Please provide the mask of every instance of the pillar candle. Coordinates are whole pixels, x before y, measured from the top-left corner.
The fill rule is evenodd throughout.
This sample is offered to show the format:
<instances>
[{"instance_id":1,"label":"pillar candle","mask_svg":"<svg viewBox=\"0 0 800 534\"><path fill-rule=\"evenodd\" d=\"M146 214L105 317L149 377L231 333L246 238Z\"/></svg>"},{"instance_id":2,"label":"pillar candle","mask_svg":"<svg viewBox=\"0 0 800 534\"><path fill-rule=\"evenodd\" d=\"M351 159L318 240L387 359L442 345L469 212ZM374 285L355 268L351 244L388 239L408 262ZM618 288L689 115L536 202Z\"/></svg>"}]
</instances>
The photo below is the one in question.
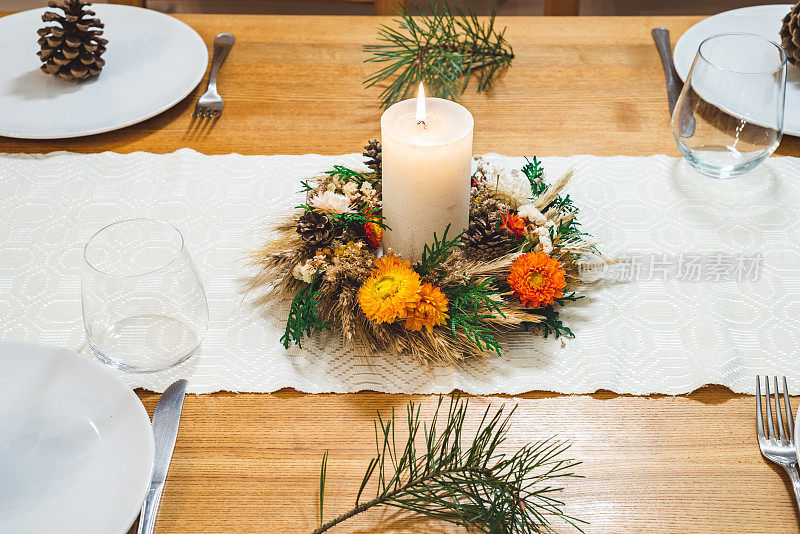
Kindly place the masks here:
<instances>
[{"instance_id":1,"label":"pillar candle","mask_svg":"<svg viewBox=\"0 0 800 534\"><path fill-rule=\"evenodd\" d=\"M385 111L381 119L382 147L382 191L383 213L388 230L384 233L384 249L390 249L404 259L420 261L425 244L433 243L434 233L440 238L450 223L448 237L452 238L465 230L469 223L470 183L474 118L467 109L452 101L436 98L425 98L420 86L420 96L396 103Z\"/></svg>"}]
</instances>

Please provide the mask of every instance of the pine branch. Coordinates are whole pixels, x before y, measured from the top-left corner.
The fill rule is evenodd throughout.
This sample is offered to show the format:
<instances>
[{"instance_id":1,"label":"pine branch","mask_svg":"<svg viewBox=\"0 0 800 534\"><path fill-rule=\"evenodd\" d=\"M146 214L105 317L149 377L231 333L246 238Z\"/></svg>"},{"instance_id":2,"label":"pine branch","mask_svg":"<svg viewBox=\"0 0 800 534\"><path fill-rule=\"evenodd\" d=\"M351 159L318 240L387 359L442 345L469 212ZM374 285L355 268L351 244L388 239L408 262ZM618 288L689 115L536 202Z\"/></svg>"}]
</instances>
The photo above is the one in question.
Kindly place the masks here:
<instances>
[{"instance_id":1,"label":"pine branch","mask_svg":"<svg viewBox=\"0 0 800 534\"><path fill-rule=\"evenodd\" d=\"M494 331L489 327L485 325L482 321L493 317L492 315L484 314L475 314L465 313L454 308L449 308L450 317L449 321L452 334L455 339L459 330L465 334L468 340L478 348L481 352L495 352L498 356L502 356L501 346L495 335Z\"/></svg>"},{"instance_id":2,"label":"pine branch","mask_svg":"<svg viewBox=\"0 0 800 534\"><path fill-rule=\"evenodd\" d=\"M484 320L492 318L495 314L505 317L501 303L492 296L500 292L492 288L493 279L488 279L478 283L473 283L444 289L449 301L448 312L450 317L449 323L453 337L457 337L457 331L461 330L478 349L484 351L493 351L501 356L501 347L492 329L485 325Z\"/></svg>"},{"instance_id":3,"label":"pine branch","mask_svg":"<svg viewBox=\"0 0 800 534\"><path fill-rule=\"evenodd\" d=\"M536 326L540 328L545 338L552 334L556 338L564 337L575 338L574 334L569 327L565 326L559 317L559 312L555 309L555 305L536 311L542 315L543 319L540 323L536 323ZM577 300L577 298L567 300Z\"/></svg>"},{"instance_id":4,"label":"pine branch","mask_svg":"<svg viewBox=\"0 0 800 534\"><path fill-rule=\"evenodd\" d=\"M326 172L329 176L337 178L343 181L353 181L359 185L359 186L365 182L375 183L377 181L374 173L363 172L355 171L340 165L335 165L333 170L327 171Z\"/></svg>"},{"instance_id":5,"label":"pine branch","mask_svg":"<svg viewBox=\"0 0 800 534\"><path fill-rule=\"evenodd\" d=\"M560 213L565 214L571 213L576 214L579 210L575 205L569 194L563 196L559 195L554 199L552 203L548 204L543 210L554 209Z\"/></svg>"},{"instance_id":6,"label":"pine branch","mask_svg":"<svg viewBox=\"0 0 800 534\"><path fill-rule=\"evenodd\" d=\"M563 196L559 195L550 203L541 210L545 212L552 209L562 215L573 215L565 220L561 220L557 228L551 230L551 240L565 241L589 235L580 231L580 224L577 218L578 210L569 194ZM549 186L544 180L544 169L537 157L534 156L532 160L526 159L526 164L522 167L521 171L530 181L532 197L537 198L547 191ZM528 251L523 246L522 251Z\"/></svg>"},{"instance_id":7,"label":"pine branch","mask_svg":"<svg viewBox=\"0 0 800 534\"><path fill-rule=\"evenodd\" d=\"M469 402L457 396L452 396L443 423L439 423L444 401L440 395L438 405L428 425L420 420L420 406L411 402L407 408L407 438L399 449L395 442L396 416L384 421L379 414L375 425L377 454L369 463L353 509L321 525L313 533L319 534L371 508L389 506L432 518L492 533L529 533L552 532L551 520L556 517L579 530L584 522L563 513L563 503L552 495L562 490L550 485L555 479L577 476L572 471L580 462L560 458L570 445L552 439L528 444L511 455L499 451L506 438L515 408L504 414L505 405L492 413L491 405L486 409L474 437L470 439L463 434ZM360 503L362 492L370 481L377 485L374 498ZM328 460L326 455L323 460L323 471ZM324 472L320 479L324 486Z\"/></svg>"},{"instance_id":8,"label":"pine branch","mask_svg":"<svg viewBox=\"0 0 800 534\"><path fill-rule=\"evenodd\" d=\"M544 169L536 156L534 156L532 161L526 157L526 165L523 166L521 170L524 175L529 179L531 186L531 190L533 197L538 197L547 190L548 184L543 181Z\"/></svg>"},{"instance_id":9,"label":"pine branch","mask_svg":"<svg viewBox=\"0 0 800 534\"><path fill-rule=\"evenodd\" d=\"M320 277L315 277L312 282L298 291L293 298L284 334L280 339L286 349L291 343L295 343L301 348L301 341L304 336L311 336L314 330L327 329L331 328L320 318L318 309L319 289L322 281Z\"/></svg>"},{"instance_id":10,"label":"pine branch","mask_svg":"<svg viewBox=\"0 0 800 534\"><path fill-rule=\"evenodd\" d=\"M384 222L385 218L381 214L377 213L377 209L374 208L362 213L331 213L327 215L334 225L339 225L345 227L360 227L370 221L384 229L390 229Z\"/></svg>"},{"instance_id":11,"label":"pine branch","mask_svg":"<svg viewBox=\"0 0 800 534\"><path fill-rule=\"evenodd\" d=\"M422 276L428 275L434 271L448 258L455 248L459 248L464 246L462 241L463 233L461 233L452 239L448 240L447 235L452 225L448 224L440 240L435 232L432 245L425 244L423 249L422 258L414 267L417 273Z\"/></svg>"},{"instance_id":12,"label":"pine branch","mask_svg":"<svg viewBox=\"0 0 800 534\"><path fill-rule=\"evenodd\" d=\"M580 227L581 225L577 218L573 216L565 221L561 221L556 228L556 227L551 228L551 239L557 239L560 241L568 241L574 239L581 239L585 236L590 235L585 232L582 232ZM576 209L570 213L577 213L577 209Z\"/></svg>"},{"instance_id":13,"label":"pine branch","mask_svg":"<svg viewBox=\"0 0 800 534\"><path fill-rule=\"evenodd\" d=\"M473 73L477 77L477 93L489 89L498 72L509 66L514 58L513 50L504 37L505 30L495 30L495 13L486 24L481 24L476 14L470 10L465 13L458 7L454 13L446 3L430 3L431 15L424 15L418 7L414 16L404 7L395 21L399 30L383 24L378 31L379 44L365 46L364 50L372 55L367 62L388 63L365 80L367 87L392 79L381 95L382 106L386 107L398 101L414 95L421 81L430 95L457 101L466 88Z\"/></svg>"}]
</instances>

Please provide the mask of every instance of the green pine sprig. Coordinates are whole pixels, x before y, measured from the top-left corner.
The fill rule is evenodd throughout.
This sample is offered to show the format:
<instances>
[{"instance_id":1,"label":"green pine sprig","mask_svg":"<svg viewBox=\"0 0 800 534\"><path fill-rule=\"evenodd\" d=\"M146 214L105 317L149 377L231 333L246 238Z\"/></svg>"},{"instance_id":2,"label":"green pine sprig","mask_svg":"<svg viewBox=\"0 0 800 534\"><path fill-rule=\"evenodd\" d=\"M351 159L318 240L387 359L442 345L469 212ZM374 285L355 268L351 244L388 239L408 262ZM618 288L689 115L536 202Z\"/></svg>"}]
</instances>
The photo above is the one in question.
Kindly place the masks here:
<instances>
[{"instance_id":1,"label":"green pine sprig","mask_svg":"<svg viewBox=\"0 0 800 534\"><path fill-rule=\"evenodd\" d=\"M280 339L286 349L292 343L296 343L298 347L302 346L301 341L304 336L311 336L314 330L329 329L331 328L319 317L318 304L322 279L317 276L306 286L300 289L295 295L291 303L289 315L283 336Z\"/></svg>"},{"instance_id":2,"label":"green pine sprig","mask_svg":"<svg viewBox=\"0 0 800 534\"><path fill-rule=\"evenodd\" d=\"M492 287L493 279L488 279L478 283L472 282L468 284L444 289L449 301L448 308L449 324L453 338L457 336L457 331L462 331L466 336L479 350L501 354L501 346L492 329L485 325L484 320L498 315L505 317L501 302L492 297L500 292Z\"/></svg>"},{"instance_id":3,"label":"green pine sprig","mask_svg":"<svg viewBox=\"0 0 800 534\"><path fill-rule=\"evenodd\" d=\"M359 172L340 165L334 165L333 169L325 173L342 181L352 181L358 184L359 186L365 182L375 183L377 179L374 173Z\"/></svg>"},{"instance_id":4,"label":"green pine sprig","mask_svg":"<svg viewBox=\"0 0 800 534\"><path fill-rule=\"evenodd\" d=\"M361 213L331 213L327 215L334 225L357 228L363 227L367 222L371 222L379 226L384 229L390 229L384 222L385 218L378 212L377 207Z\"/></svg>"},{"instance_id":5,"label":"green pine sprig","mask_svg":"<svg viewBox=\"0 0 800 534\"><path fill-rule=\"evenodd\" d=\"M580 530L584 522L563 512L564 503L555 496L563 489L554 485L555 481L578 476L572 471L580 462L562 457L570 444L552 439L527 444L514 452L502 452L516 407L506 412L504 405L495 411L488 405L474 435L467 436L464 428L468 413L468 400L453 395L445 412L441 395L436 410L429 422L422 421L419 404L410 402L407 407L407 430L400 429L393 410L391 418L384 420L379 413L375 426L377 454L369 462L351 510L319 526L312 534L319 534L367 510L382 506L389 506L423 516L490 533L530 533L553 532L552 520L557 519ZM328 459L327 452L323 457L320 479L320 510L322 515ZM373 499L362 501L361 497L372 484L376 487ZM395 439L402 431L408 436L397 445Z\"/></svg>"},{"instance_id":6,"label":"green pine sprig","mask_svg":"<svg viewBox=\"0 0 800 534\"><path fill-rule=\"evenodd\" d=\"M565 337L574 338L574 334L569 327L565 326L559 317L559 312L552 307L540 310L536 310L543 315L543 320L539 323L537 325L541 330L545 338L552 334L555 338Z\"/></svg>"},{"instance_id":7,"label":"green pine sprig","mask_svg":"<svg viewBox=\"0 0 800 534\"><path fill-rule=\"evenodd\" d=\"M443 233L441 239L434 233L432 245L425 244L424 246L421 260L414 266L415 271L421 276L425 276L435 271L450 255L456 248L461 248L464 246L462 240L463 232L450 240L447 235L452 225L448 224Z\"/></svg>"},{"instance_id":8,"label":"green pine sprig","mask_svg":"<svg viewBox=\"0 0 800 534\"><path fill-rule=\"evenodd\" d=\"M541 330L545 338L552 334L555 338L565 337L574 338L575 336L571 329L563 324L560 318L559 307L563 307L568 302L574 302L583 298L583 295L578 295L574 292L570 292L561 297L556 299L553 305L536 311L541 314L543 318L541 322L536 324Z\"/></svg>"},{"instance_id":9,"label":"green pine sprig","mask_svg":"<svg viewBox=\"0 0 800 534\"><path fill-rule=\"evenodd\" d=\"M566 221L561 221L556 227L551 227L551 238L560 240L562 242L574 239L581 239L589 234L581 230L581 225L577 218L573 216Z\"/></svg>"},{"instance_id":10,"label":"green pine sprig","mask_svg":"<svg viewBox=\"0 0 800 534\"><path fill-rule=\"evenodd\" d=\"M302 189L301 189L300 193L306 193L313 190L315 188L311 185L310 185L308 180L302 180L300 181L301 185Z\"/></svg>"},{"instance_id":11,"label":"green pine sprig","mask_svg":"<svg viewBox=\"0 0 800 534\"><path fill-rule=\"evenodd\" d=\"M391 80L382 92L380 98L384 107L416 94L418 85L423 82L429 95L457 101L466 88L473 73L477 78L477 93L489 88L498 72L511 65L515 54L504 36L505 30L495 30L495 13L485 25L480 22L475 12L458 8L453 11L446 2L430 3L431 15L423 14L418 7L413 17L406 7L398 13L399 17L394 21L399 28L383 25L378 30L378 44L366 45L363 49L371 55L366 62L386 63L364 81L367 87Z\"/></svg>"},{"instance_id":12,"label":"green pine sprig","mask_svg":"<svg viewBox=\"0 0 800 534\"><path fill-rule=\"evenodd\" d=\"M544 168L535 155L531 161L526 157L526 163L521 170L524 175L528 178L531 185L531 191L534 198L539 196L547 190L548 185L544 180Z\"/></svg>"}]
</instances>

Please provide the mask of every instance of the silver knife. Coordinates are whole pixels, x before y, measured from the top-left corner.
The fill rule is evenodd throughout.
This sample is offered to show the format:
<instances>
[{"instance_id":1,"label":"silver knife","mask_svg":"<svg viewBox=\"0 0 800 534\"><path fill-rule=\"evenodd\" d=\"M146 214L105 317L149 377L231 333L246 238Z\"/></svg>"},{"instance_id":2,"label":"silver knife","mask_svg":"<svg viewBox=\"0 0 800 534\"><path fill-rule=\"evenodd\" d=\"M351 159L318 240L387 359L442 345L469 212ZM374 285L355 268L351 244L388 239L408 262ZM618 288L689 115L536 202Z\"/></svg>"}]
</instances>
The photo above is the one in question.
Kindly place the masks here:
<instances>
[{"instance_id":1,"label":"silver knife","mask_svg":"<svg viewBox=\"0 0 800 534\"><path fill-rule=\"evenodd\" d=\"M651 31L661 58L666 80L669 110L672 117L677 100L680 95L683 85L677 73L673 62L669 30L662 27L657 27ZM679 118L679 133L681 137L692 137L695 130L695 121L691 109L687 106L682 107L682 114Z\"/></svg>"},{"instance_id":2,"label":"silver knife","mask_svg":"<svg viewBox=\"0 0 800 534\"><path fill-rule=\"evenodd\" d=\"M155 441L155 455L153 472L149 489L143 505L139 521L138 534L152 534L168 470L177 436L179 424L187 383L186 379L181 379L170 385L162 395L154 411L152 422Z\"/></svg>"}]
</instances>

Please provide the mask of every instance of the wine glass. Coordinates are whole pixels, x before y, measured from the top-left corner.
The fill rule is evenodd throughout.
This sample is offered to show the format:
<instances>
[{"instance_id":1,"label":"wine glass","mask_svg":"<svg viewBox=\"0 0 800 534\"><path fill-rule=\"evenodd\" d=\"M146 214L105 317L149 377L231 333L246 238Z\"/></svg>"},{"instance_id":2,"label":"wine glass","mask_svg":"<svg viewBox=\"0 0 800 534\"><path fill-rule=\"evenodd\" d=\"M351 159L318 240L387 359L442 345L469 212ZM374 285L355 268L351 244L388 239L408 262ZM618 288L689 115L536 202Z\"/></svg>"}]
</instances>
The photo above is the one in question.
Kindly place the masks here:
<instances>
[{"instance_id":1,"label":"wine glass","mask_svg":"<svg viewBox=\"0 0 800 534\"><path fill-rule=\"evenodd\" d=\"M780 143L783 131L787 55L781 46L758 35L743 33L729 33L709 37L701 43L672 115L672 132L683 155L692 166L703 174L717 178L727 178L740 175L752 169L774 152Z\"/></svg>"},{"instance_id":2,"label":"wine glass","mask_svg":"<svg viewBox=\"0 0 800 534\"><path fill-rule=\"evenodd\" d=\"M208 327L208 310L205 292L180 232L168 223L151 219L131 219L113 223L98 231L85 245L81 289L84 323L89 345L100 360L128 372L155 372L173 367L185 361L199 348Z\"/></svg>"}]
</instances>

